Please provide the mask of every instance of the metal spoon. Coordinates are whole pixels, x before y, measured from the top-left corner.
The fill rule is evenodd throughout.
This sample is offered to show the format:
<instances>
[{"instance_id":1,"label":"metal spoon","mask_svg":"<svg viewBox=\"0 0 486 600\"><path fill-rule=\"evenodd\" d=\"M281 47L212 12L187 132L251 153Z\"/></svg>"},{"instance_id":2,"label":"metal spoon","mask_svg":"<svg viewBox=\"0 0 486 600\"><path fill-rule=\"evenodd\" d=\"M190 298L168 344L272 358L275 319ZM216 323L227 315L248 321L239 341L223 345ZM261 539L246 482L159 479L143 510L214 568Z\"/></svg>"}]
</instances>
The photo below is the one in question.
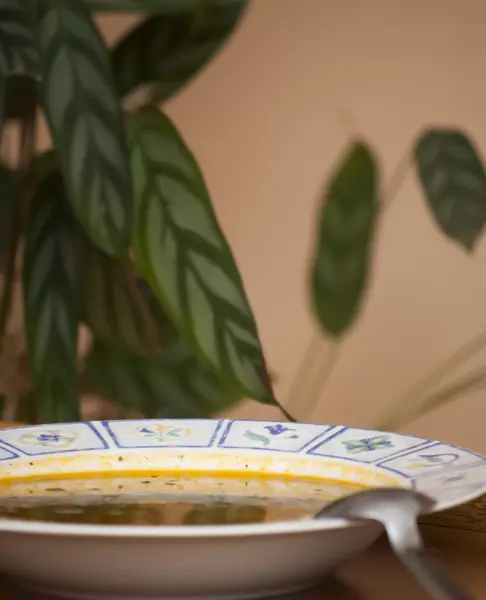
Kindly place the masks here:
<instances>
[{"instance_id":1,"label":"metal spoon","mask_svg":"<svg viewBox=\"0 0 486 600\"><path fill-rule=\"evenodd\" d=\"M340 518L348 520L376 520L384 526L393 550L433 600L475 600L472 596L465 590L427 553L418 529L417 518L420 514L430 512L436 501L423 494L410 490L395 488L377 488L349 495L330 504L318 513L315 518Z\"/></svg>"}]
</instances>

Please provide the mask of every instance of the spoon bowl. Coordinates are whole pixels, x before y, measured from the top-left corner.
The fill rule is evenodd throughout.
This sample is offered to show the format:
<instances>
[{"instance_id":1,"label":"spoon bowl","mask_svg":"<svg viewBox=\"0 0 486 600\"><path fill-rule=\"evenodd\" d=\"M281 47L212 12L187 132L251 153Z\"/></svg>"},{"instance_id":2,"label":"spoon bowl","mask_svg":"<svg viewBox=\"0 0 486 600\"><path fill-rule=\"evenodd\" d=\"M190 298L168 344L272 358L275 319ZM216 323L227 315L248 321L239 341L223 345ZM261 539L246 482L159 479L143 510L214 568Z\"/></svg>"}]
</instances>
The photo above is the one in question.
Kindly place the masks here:
<instances>
[{"instance_id":1,"label":"spoon bowl","mask_svg":"<svg viewBox=\"0 0 486 600\"><path fill-rule=\"evenodd\" d=\"M353 520L366 518L382 522L383 510L395 512L398 510L401 516L405 513L414 517L432 512L436 504L435 500L422 493L407 489L397 488L388 488L384 487L362 491L336 500L328 505L316 515L316 518L341 518Z\"/></svg>"},{"instance_id":2,"label":"spoon bowl","mask_svg":"<svg viewBox=\"0 0 486 600\"><path fill-rule=\"evenodd\" d=\"M473 600L472 596L455 581L425 550L417 524L417 516L432 511L436 504L435 500L422 493L410 489L376 488L349 495L333 502L320 511L315 518L320 519L343 519L351 521L370 520L379 522L384 526L394 552L422 586L432 600Z\"/></svg>"}]
</instances>

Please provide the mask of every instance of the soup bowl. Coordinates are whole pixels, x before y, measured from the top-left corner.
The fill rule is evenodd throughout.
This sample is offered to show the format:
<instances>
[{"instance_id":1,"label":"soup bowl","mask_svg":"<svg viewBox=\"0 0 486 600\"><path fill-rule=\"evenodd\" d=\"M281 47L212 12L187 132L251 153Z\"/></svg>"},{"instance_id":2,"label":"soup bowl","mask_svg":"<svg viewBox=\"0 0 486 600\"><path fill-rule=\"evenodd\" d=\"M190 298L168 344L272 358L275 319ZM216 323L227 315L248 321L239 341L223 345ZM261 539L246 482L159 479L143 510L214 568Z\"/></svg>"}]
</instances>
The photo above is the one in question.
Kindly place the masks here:
<instances>
[{"instance_id":1,"label":"soup bowl","mask_svg":"<svg viewBox=\"0 0 486 600\"><path fill-rule=\"evenodd\" d=\"M439 442L402 435L337 426L256 421L206 420L143 420L72 423L0 429L0 497L31 502L47 497L64 498L79 494L125 495L133 500L150 485L158 493L175 499L215 493L227 499L242 498L250 505L263 496L280 499L304 497L312 488L322 505L343 493L343 486L396 486L419 489L436 499L438 511L465 502L486 492L486 458L471 451ZM0 518L0 570L19 579L22 586L67 598L121 600L125 599L230 600L277 595L312 586L372 543L382 530L375 524L328 520L315 521L308 515L303 518L273 522L184 525L126 525L75 523Z\"/></svg>"}]
</instances>

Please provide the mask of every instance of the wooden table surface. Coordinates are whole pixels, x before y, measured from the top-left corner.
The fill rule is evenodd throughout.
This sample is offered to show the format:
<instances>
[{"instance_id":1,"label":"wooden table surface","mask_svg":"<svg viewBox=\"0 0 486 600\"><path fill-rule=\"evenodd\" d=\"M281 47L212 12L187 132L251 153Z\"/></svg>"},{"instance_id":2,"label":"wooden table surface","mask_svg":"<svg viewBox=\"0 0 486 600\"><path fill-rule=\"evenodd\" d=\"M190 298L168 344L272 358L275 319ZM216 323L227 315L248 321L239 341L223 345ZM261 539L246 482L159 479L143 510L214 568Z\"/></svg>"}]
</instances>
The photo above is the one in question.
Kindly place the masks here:
<instances>
[{"instance_id":1,"label":"wooden table surface","mask_svg":"<svg viewBox=\"0 0 486 600\"><path fill-rule=\"evenodd\" d=\"M336 578L324 583L318 588L284 597L287 600L427 600L420 590L392 554L385 540L381 540L366 553L340 570ZM486 599L486 546L484 534L471 532L457 534L443 527L426 526L424 532L428 547L436 554L438 559L467 587L477 600ZM0 598L11 600L48 600L47 596L42 596L21 590L18 586L0 577Z\"/></svg>"}]
</instances>

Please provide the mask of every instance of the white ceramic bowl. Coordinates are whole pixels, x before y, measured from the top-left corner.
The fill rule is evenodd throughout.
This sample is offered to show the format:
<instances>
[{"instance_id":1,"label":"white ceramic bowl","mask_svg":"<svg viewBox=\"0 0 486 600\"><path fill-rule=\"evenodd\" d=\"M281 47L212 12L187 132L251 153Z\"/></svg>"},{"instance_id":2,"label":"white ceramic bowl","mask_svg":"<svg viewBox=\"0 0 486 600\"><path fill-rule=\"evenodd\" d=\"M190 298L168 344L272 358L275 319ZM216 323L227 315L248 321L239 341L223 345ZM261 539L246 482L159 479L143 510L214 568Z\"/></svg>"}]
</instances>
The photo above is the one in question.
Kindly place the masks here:
<instances>
[{"instance_id":1,"label":"white ceramic bowl","mask_svg":"<svg viewBox=\"0 0 486 600\"><path fill-rule=\"evenodd\" d=\"M240 474L233 479L236 493L243 477L259 476L249 482L255 494L266 482L261 475L278 475L295 478L324 479L368 485L414 487L438 499L438 509L454 506L486 492L486 459L476 453L442 443L395 434L333 426L252 421L191 420L141 420L62 424L0 430L0 484L19 478L30 495L42 492L42 478L92 474L133 475L196 473ZM66 597L115 600L136 599L218 600L269 596L312 586L353 555L365 549L381 532L377 526L334 521L304 520L246 525L150 527L146 526L77 525L0 519L0 569L20 579L21 585ZM280 479L278 485L282 494L287 484ZM115 482L106 478L106 489Z\"/></svg>"}]
</instances>

